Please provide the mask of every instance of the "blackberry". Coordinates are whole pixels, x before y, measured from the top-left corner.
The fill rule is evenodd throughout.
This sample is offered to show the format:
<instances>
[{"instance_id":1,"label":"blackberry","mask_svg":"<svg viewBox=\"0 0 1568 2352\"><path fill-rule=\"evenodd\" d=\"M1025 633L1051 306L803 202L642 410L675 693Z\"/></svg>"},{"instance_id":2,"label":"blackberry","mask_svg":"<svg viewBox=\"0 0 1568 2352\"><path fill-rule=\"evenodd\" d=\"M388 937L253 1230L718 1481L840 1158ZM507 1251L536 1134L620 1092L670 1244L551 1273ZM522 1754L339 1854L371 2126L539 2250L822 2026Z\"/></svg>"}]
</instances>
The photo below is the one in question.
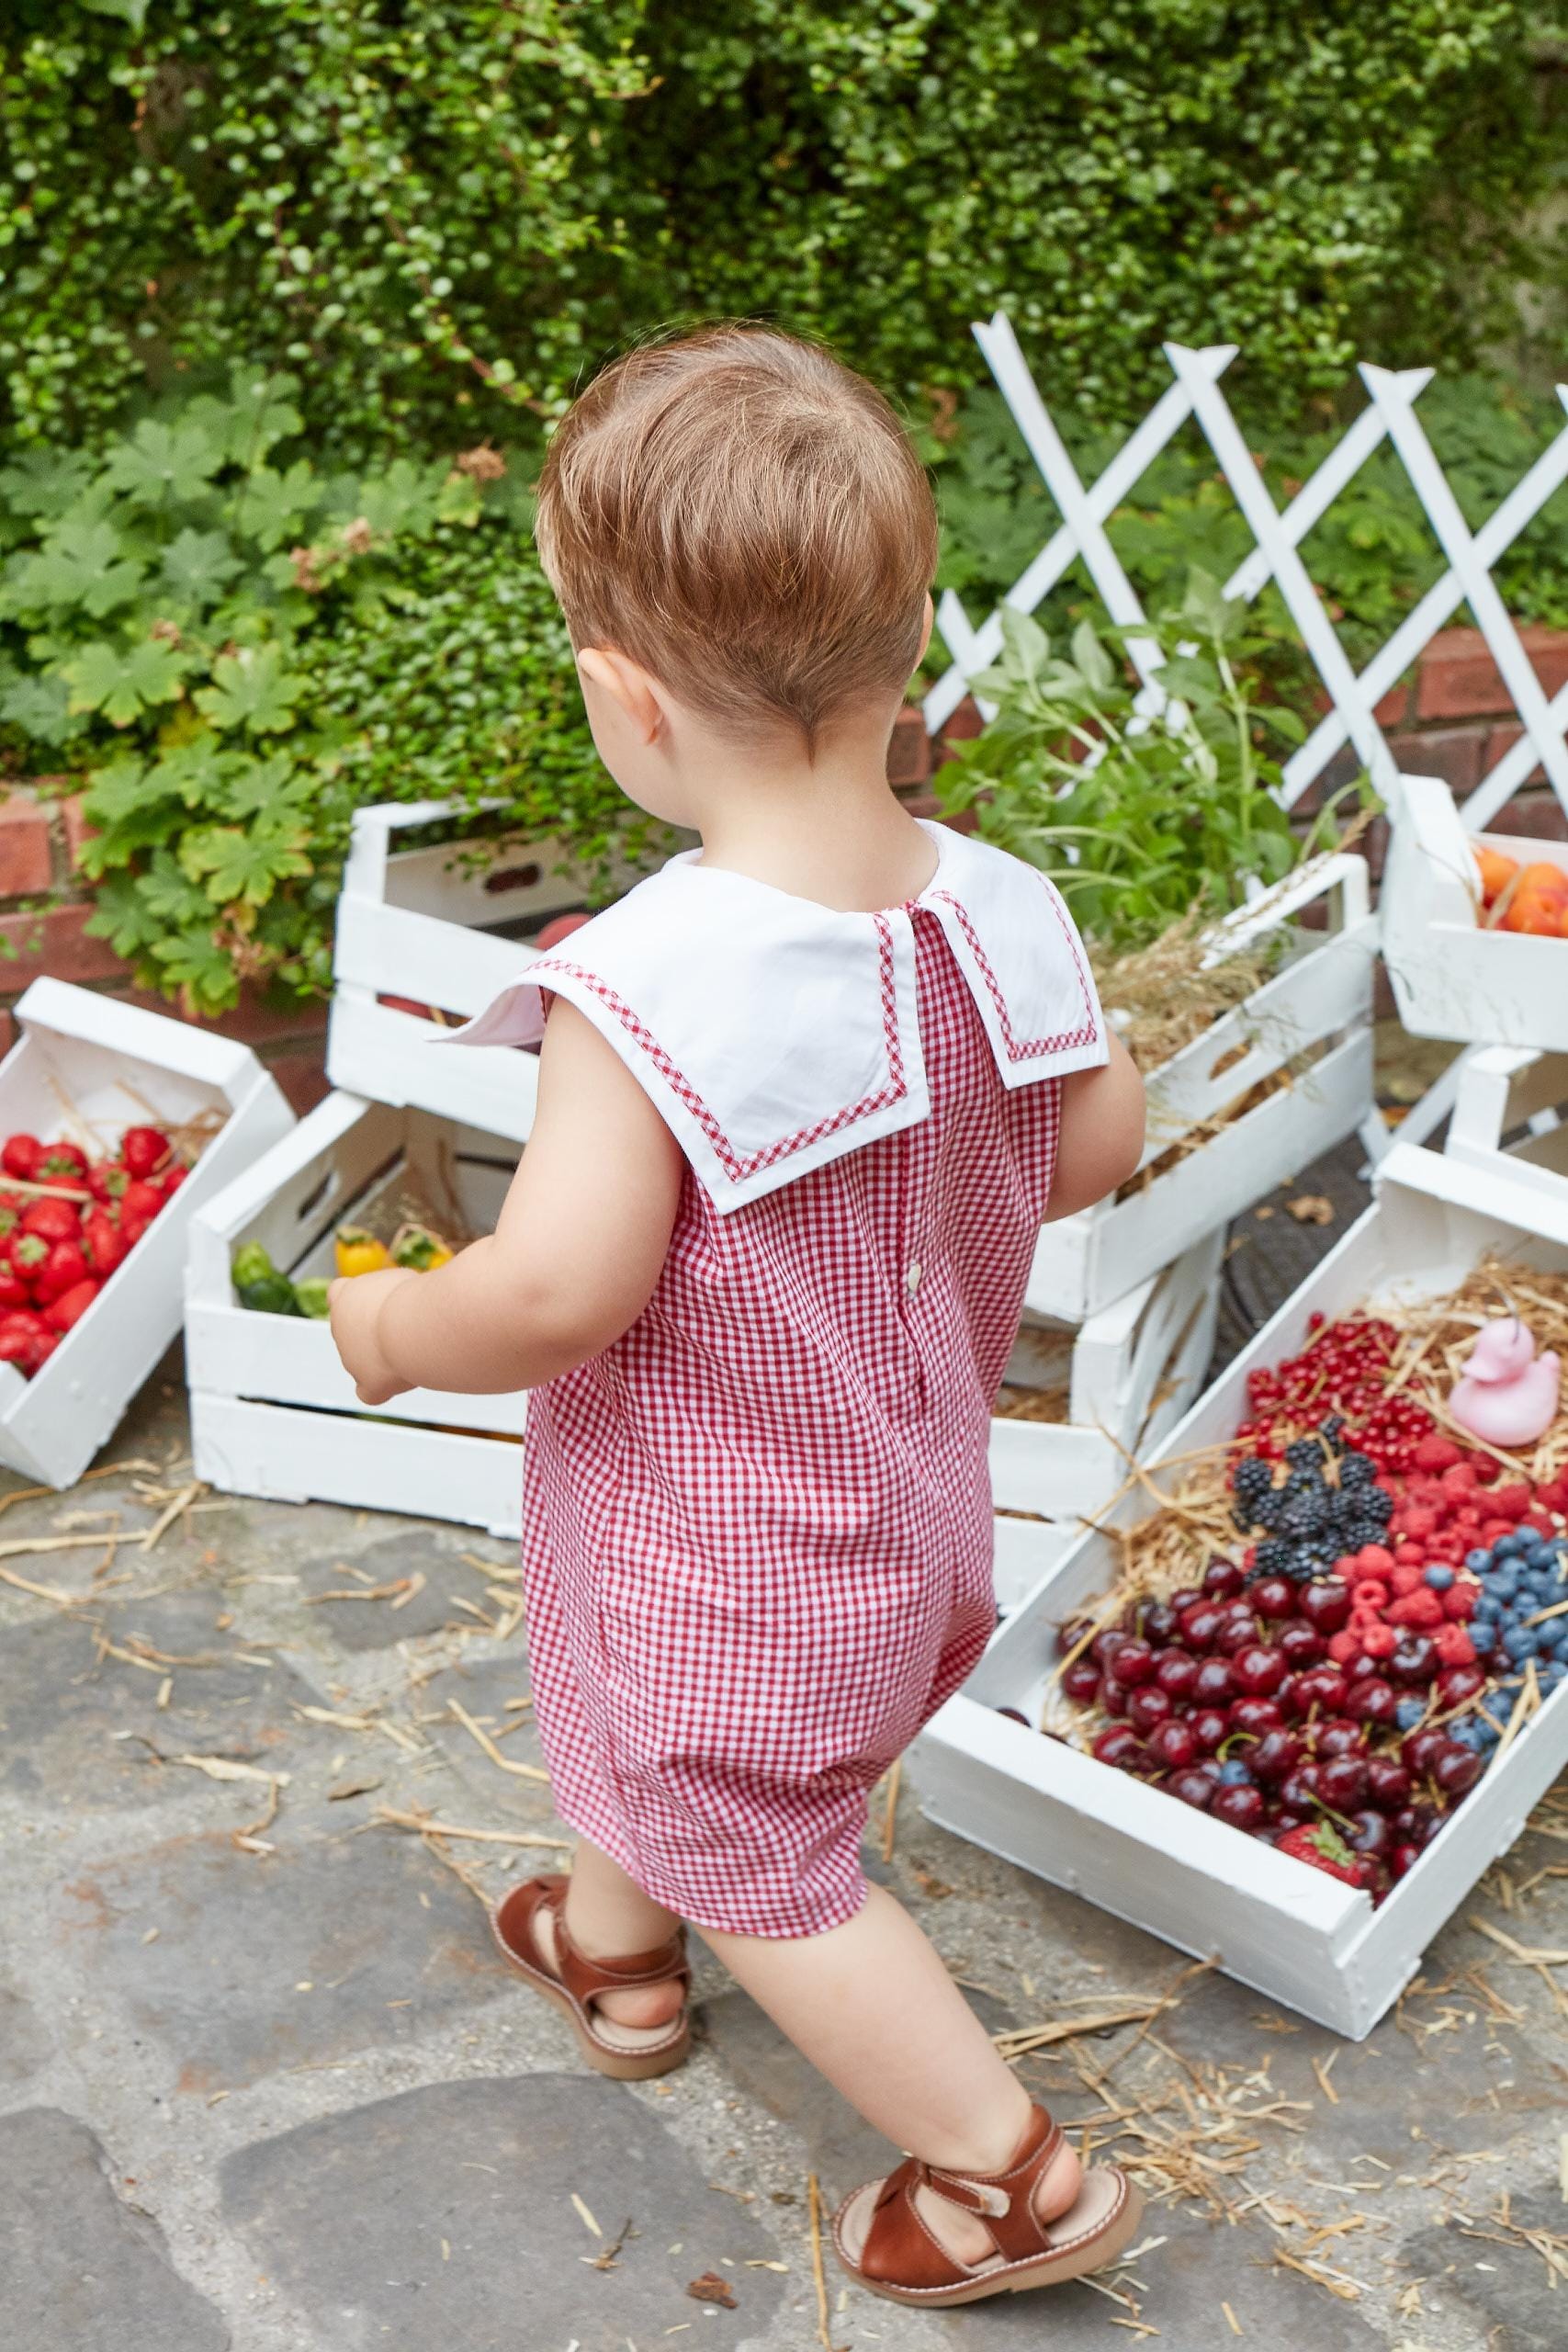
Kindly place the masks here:
<instances>
[{"instance_id":1,"label":"blackberry","mask_svg":"<svg viewBox=\"0 0 1568 2352\"><path fill-rule=\"evenodd\" d=\"M1348 1451L1343 1455L1338 1465L1340 1484L1343 1487L1355 1488L1372 1486L1378 1474L1375 1463L1366 1454Z\"/></svg>"},{"instance_id":2,"label":"blackberry","mask_svg":"<svg viewBox=\"0 0 1568 2352\"><path fill-rule=\"evenodd\" d=\"M1258 1577L1285 1574L1290 1576L1295 1555L1294 1546L1287 1540L1277 1536L1269 1536L1257 1545L1254 1554L1254 1575Z\"/></svg>"},{"instance_id":3,"label":"blackberry","mask_svg":"<svg viewBox=\"0 0 1568 2352\"><path fill-rule=\"evenodd\" d=\"M1278 1527L1286 1504L1286 1498L1282 1492L1272 1489L1252 1508L1251 1522L1272 1531Z\"/></svg>"},{"instance_id":4,"label":"blackberry","mask_svg":"<svg viewBox=\"0 0 1568 2352\"><path fill-rule=\"evenodd\" d=\"M1295 1470L1314 1469L1321 1475L1324 1458L1322 1448L1315 1437L1304 1437L1290 1443L1285 1450L1285 1461Z\"/></svg>"},{"instance_id":5,"label":"blackberry","mask_svg":"<svg viewBox=\"0 0 1568 2352\"><path fill-rule=\"evenodd\" d=\"M1336 1452L1344 1452L1347 1442L1344 1437L1345 1422L1343 1416L1335 1414L1329 1416L1321 1425L1321 1435Z\"/></svg>"},{"instance_id":6,"label":"blackberry","mask_svg":"<svg viewBox=\"0 0 1568 2352\"><path fill-rule=\"evenodd\" d=\"M1384 1490L1374 1486L1367 1488L1360 1499L1361 1510L1368 1518L1375 1521L1380 1527L1384 1527L1394 1510L1394 1498Z\"/></svg>"},{"instance_id":7,"label":"blackberry","mask_svg":"<svg viewBox=\"0 0 1568 2352\"><path fill-rule=\"evenodd\" d=\"M1259 1456L1246 1457L1236 1467L1233 1481L1233 1490L1238 1498L1254 1500L1268 1493L1272 1487L1272 1466Z\"/></svg>"},{"instance_id":8,"label":"blackberry","mask_svg":"<svg viewBox=\"0 0 1568 2352\"><path fill-rule=\"evenodd\" d=\"M1325 1532L1328 1515L1325 1498L1320 1493L1316 1495L1301 1495L1288 1501L1278 1521L1280 1532L1293 1539L1309 1539Z\"/></svg>"}]
</instances>

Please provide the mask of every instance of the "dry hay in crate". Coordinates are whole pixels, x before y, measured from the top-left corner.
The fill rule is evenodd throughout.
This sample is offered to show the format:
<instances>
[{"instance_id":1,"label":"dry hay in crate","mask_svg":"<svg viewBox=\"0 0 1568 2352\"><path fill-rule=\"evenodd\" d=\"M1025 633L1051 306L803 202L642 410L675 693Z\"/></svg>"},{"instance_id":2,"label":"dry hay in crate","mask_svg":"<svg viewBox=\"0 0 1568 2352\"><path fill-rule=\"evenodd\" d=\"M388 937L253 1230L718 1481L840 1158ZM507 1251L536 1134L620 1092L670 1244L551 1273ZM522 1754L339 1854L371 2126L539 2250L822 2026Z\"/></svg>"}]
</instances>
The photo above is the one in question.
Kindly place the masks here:
<instances>
[{"instance_id":1,"label":"dry hay in crate","mask_svg":"<svg viewBox=\"0 0 1568 2352\"><path fill-rule=\"evenodd\" d=\"M1095 978L1106 1013L1139 1069L1147 1077L1196 1041L1218 1020L1242 1004L1269 976L1283 948L1283 933L1213 960L1213 929L1194 912L1181 920L1149 945L1110 957L1101 953L1091 955Z\"/></svg>"}]
</instances>

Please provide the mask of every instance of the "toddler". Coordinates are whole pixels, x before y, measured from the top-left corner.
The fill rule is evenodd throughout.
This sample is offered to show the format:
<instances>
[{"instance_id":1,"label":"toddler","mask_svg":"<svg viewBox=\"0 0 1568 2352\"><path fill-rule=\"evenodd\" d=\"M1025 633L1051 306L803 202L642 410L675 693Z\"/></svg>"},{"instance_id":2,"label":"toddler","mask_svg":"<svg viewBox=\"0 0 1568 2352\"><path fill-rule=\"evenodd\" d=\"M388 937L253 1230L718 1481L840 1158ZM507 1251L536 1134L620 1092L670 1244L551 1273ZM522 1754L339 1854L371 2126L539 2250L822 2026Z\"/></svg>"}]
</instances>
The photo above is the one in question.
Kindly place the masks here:
<instances>
[{"instance_id":1,"label":"toddler","mask_svg":"<svg viewBox=\"0 0 1568 2352\"><path fill-rule=\"evenodd\" d=\"M525 1447L524 1560L534 1693L558 1806L581 1837L571 1874L513 1886L493 1920L507 1959L568 2014L589 2064L626 2079L664 2073L688 2052L686 1922L808 2058L908 2159L845 2200L833 2233L845 2269L881 2295L934 2307L1073 2278L1114 2257L1137 2229L1138 2193L1112 2166L1087 2171L1000 2059L923 1933L859 1862L869 1791L979 1659L994 1624L987 1422L1016 1329L1039 1224L1090 1204L1134 1170L1143 1142L1142 1085L1101 1017L1082 946L1054 888L1030 866L904 810L885 781L889 731L929 636L937 521L924 473L886 401L823 350L773 332L730 325L628 354L589 386L551 440L539 490L537 540L570 627L595 744L630 798L701 842L540 958L462 1035L540 1048L536 1120L496 1230L432 1273L382 1272L334 1285L332 1329L364 1403L408 1389L533 1393Z\"/></svg>"}]
</instances>

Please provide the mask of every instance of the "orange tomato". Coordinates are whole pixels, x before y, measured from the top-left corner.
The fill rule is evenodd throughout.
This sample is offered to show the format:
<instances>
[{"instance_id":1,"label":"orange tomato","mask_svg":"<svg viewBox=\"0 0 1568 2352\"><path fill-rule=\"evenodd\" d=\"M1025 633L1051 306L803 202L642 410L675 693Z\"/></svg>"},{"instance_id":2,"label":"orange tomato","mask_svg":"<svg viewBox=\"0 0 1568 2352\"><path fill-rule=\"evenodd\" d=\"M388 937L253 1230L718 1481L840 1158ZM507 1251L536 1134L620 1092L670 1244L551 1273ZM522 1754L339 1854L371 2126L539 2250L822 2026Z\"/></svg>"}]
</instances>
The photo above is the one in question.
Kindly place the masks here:
<instances>
[{"instance_id":1,"label":"orange tomato","mask_svg":"<svg viewBox=\"0 0 1568 2352\"><path fill-rule=\"evenodd\" d=\"M1527 865L1521 873L1510 904L1499 926L1506 931L1536 935L1562 936L1568 919L1568 871L1552 864L1542 862Z\"/></svg>"},{"instance_id":2,"label":"orange tomato","mask_svg":"<svg viewBox=\"0 0 1568 2352\"><path fill-rule=\"evenodd\" d=\"M1483 902L1489 907L1496 900L1518 869L1517 862L1493 848L1483 847L1475 852Z\"/></svg>"}]
</instances>

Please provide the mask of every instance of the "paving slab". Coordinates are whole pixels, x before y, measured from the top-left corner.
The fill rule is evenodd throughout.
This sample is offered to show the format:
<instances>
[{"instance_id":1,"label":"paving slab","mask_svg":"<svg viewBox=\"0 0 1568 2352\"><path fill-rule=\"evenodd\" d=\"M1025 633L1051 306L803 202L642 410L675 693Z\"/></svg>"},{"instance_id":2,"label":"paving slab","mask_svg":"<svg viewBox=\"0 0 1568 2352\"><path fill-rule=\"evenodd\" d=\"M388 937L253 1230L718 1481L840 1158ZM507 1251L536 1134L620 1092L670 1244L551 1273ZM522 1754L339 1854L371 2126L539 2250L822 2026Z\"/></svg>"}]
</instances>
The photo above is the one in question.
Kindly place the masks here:
<instances>
[{"instance_id":1,"label":"paving slab","mask_svg":"<svg viewBox=\"0 0 1568 2352\"><path fill-rule=\"evenodd\" d=\"M9 1795L28 1807L92 1812L152 1804L178 1792L179 1781L161 1771L152 1750L215 1752L264 1764L294 1742L299 1725L291 1708L317 1695L286 1663L246 1649L236 1635L215 1626L223 1603L212 1591L186 1590L106 1605L80 1617L57 1616L9 1629L0 1645L0 1797ZM137 1665L138 1645L159 1654ZM126 1654L117 1657L104 1649L106 1640Z\"/></svg>"},{"instance_id":2,"label":"paving slab","mask_svg":"<svg viewBox=\"0 0 1568 2352\"><path fill-rule=\"evenodd\" d=\"M483 1593L482 1580L455 1555L463 1547L451 1531L423 1525L300 1563L301 1578L312 1612L334 1645L348 1654L381 1649L438 1631L453 1618L455 1600L475 1600ZM423 1579L406 1602L320 1600L321 1594L359 1589L366 1593L405 1579Z\"/></svg>"},{"instance_id":3,"label":"paving slab","mask_svg":"<svg viewBox=\"0 0 1568 2352\"><path fill-rule=\"evenodd\" d=\"M0 2091L13 2089L25 2084L42 2068L51 2054L51 2045L48 2030L33 2006L21 1994L0 1985Z\"/></svg>"},{"instance_id":4,"label":"paving slab","mask_svg":"<svg viewBox=\"0 0 1568 2352\"><path fill-rule=\"evenodd\" d=\"M481 2003L509 1982L474 1900L413 1841L379 1830L291 1842L287 1855L268 1860L242 1851L225 1832L185 1836L120 1858L65 1883L53 1903L56 1947L93 1990L122 2007L138 2030L159 2043L177 2072L176 2091L207 2095L284 2068L330 2061L366 2048L392 2048Z\"/></svg>"},{"instance_id":5,"label":"paving slab","mask_svg":"<svg viewBox=\"0 0 1568 2352\"><path fill-rule=\"evenodd\" d=\"M1425 2295L1459 2310L1474 2328L1474 2342L1496 2352L1562 2352L1568 2336L1563 2288L1553 2289L1540 2255L1514 2234L1503 2234L1488 2211L1480 2211L1440 2227L1412 2234L1402 2249L1403 2260L1415 2276L1432 2281ZM1563 2233L1563 2199L1555 2180L1511 2198L1508 2216L1519 2228L1545 2233L1561 2244Z\"/></svg>"},{"instance_id":6,"label":"paving slab","mask_svg":"<svg viewBox=\"0 0 1568 2352\"><path fill-rule=\"evenodd\" d=\"M221 2313L172 2267L162 2233L149 2216L124 2201L111 2183L109 2159L93 2132L73 2118L53 2109L32 2109L0 2119L0 2338L8 2352L227 2352L232 2338Z\"/></svg>"},{"instance_id":7,"label":"paving slab","mask_svg":"<svg viewBox=\"0 0 1568 2352\"><path fill-rule=\"evenodd\" d=\"M654 2112L622 2086L591 2075L541 2073L435 2085L351 2109L235 2152L222 2165L223 2213L310 2321L317 2352L360 2352L381 2342L405 2352L623 2352L629 2337L649 2345L685 2324L695 2345L732 2348L752 2341L782 2299L779 2274L746 2265L780 2259L777 2245L748 2211L706 2187L699 2169ZM694 2301L687 2284L708 2274L731 2289L735 2309ZM634 2229L609 2268L592 2267L628 2221ZM592 2231L573 2195L598 2224Z\"/></svg>"}]
</instances>

